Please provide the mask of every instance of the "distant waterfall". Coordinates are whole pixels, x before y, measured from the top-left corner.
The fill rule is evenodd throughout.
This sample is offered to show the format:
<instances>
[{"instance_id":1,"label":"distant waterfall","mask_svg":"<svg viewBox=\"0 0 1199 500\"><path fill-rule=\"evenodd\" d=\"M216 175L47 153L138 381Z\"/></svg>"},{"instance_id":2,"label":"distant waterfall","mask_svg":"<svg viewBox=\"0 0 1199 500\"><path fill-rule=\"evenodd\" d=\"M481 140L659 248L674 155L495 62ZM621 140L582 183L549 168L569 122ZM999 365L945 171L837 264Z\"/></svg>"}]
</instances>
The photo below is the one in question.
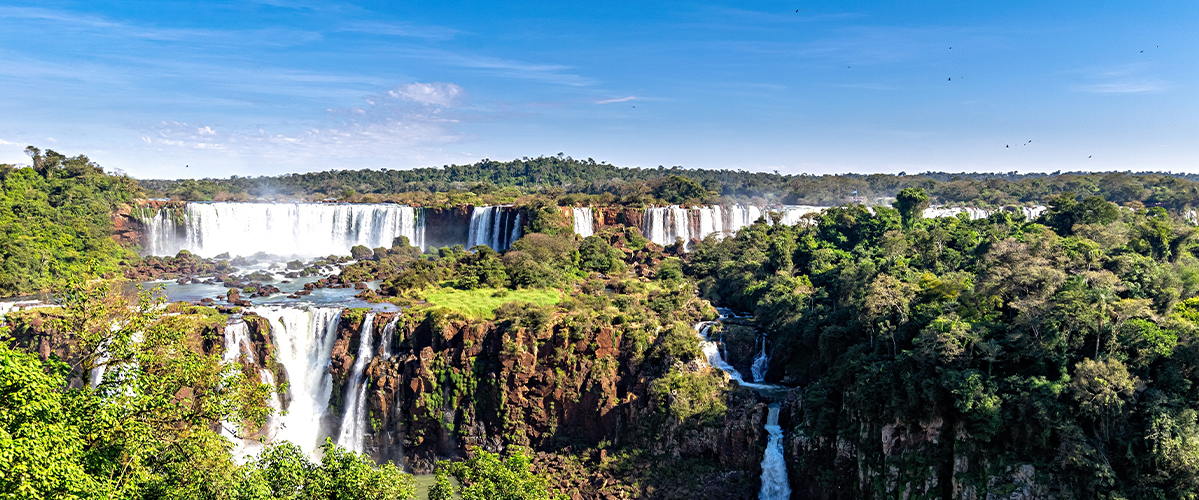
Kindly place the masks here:
<instances>
[{"instance_id":1,"label":"distant waterfall","mask_svg":"<svg viewBox=\"0 0 1199 500\"><path fill-rule=\"evenodd\" d=\"M366 392L370 381L364 381L364 372L374 353L372 346L374 313L367 313L363 321L360 336L360 343L357 356L351 370L349 380L345 390L346 395L340 433L337 443L352 452L361 453L364 448L364 439L368 426Z\"/></svg>"},{"instance_id":2,"label":"distant waterfall","mask_svg":"<svg viewBox=\"0 0 1199 500\"><path fill-rule=\"evenodd\" d=\"M592 208L588 207L572 208L572 215L574 232L581 237L585 238L594 234L594 214Z\"/></svg>"},{"instance_id":3,"label":"distant waterfall","mask_svg":"<svg viewBox=\"0 0 1199 500\"><path fill-rule=\"evenodd\" d=\"M288 376L288 392L290 399L286 414L278 418L278 427L273 429L276 438L293 442L311 456L322 437L322 419L327 412L329 399L332 392L332 379L329 368L333 344L336 339L341 310L337 308L262 306L247 309L269 320L275 348L276 361L286 368Z\"/></svg>"},{"instance_id":4,"label":"distant waterfall","mask_svg":"<svg viewBox=\"0 0 1199 500\"><path fill-rule=\"evenodd\" d=\"M485 245L497 251L507 250L522 235L521 218L518 212L511 207L501 206L479 206L472 209L470 225L466 248L472 248L477 245Z\"/></svg>"},{"instance_id":5,"label":"distant waterfall","mask_svg":"<svg viewBox=\"0 0 1199 500\"><path fill-rule=\"evenodd\" d=\"M1003 208L950 207L942 206L933 206L925 209L922 213L923 218L955 217L959 214L966 214L970 220L974 220L985 219L998 212L1007 211ZM1041 216L1048 208L1040 205L1028 207L1018 207L1018 210L1011 212L1020 220L1031 221Z\"/></svg>"},{"instance_id":6,"label":"distant waterfall","mask_svg":"<svg viewBox=\"0 0 1199 500\"><path fill-rule=\"evenodd\" d=\"M142 220L148 229L146 246L149 255L173 255L183 248L201 256L212 256L224 253L247 256L259 252L286 256L297 255L308 257L331 255L348 255L351 247L361 244L370 248L391 247L396 237L406 236L412 245L424 248L424 219L413 207L390 204L251 203L216 202L212 203L188 203L184 210L182 228L176 225L169 209L160 210L151 218Z\"/></svg>"},{"instance_id":7,"label":"distant waterfall","mask_svg":"<svg viewBox=\"0 0 1199 500\"><path fill-rule=\"evenodd\" d=\"M811 213L818 213L826 207L786 206L776 209L765 209L755 206L732 205L727 207L721 206L702 206L688 209L676 206L647 208L643 216L642 227L643 235L655 243L663 246L670 245L681 239L685 244L685 250L689 250L693 241L700 241L712 234L720 238L733 236L741 229L751 225L768 212L779 212L783 224L792 225L799 223L804 215ZM768 217L767 223L773 223Z\"/></svg>"},{"instance_id":8,"label":"distant waterfall","mask_svg":"<svg viewBox=\"0 0 1199 500\"><path fill-rule=\"evenodd\" d=\"M767 422L765 428L769 436L768 442L762 462L761 487L758 499L765 500L785 500L791 497L785 458L783 450L783 433L779 421L780 404L770 404Z\"/></svg>"}]
</instances>

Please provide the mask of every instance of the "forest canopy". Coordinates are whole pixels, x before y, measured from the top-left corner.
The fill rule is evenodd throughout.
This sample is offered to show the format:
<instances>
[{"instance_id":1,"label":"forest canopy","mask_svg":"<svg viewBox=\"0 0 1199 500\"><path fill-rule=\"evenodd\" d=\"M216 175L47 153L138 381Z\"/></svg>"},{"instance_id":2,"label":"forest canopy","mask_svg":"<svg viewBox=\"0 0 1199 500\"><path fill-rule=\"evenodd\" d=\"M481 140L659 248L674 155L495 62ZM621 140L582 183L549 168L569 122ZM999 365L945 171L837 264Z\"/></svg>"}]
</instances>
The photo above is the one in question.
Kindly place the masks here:
<instances>
[{"instance_id":1,"label":"forest canopy","mask_svg":"<svg viewBox=\"0 0 1199 500\"><path fill-rule=\"evenodd\" d=\"M834 206L849 202L886 205L904 188L922 188L933 203L997 207L1014 205L1045 204L1048 198L1070 192L1083 196L1097 196L1123 206L1162 206L1174 212L1199 203L1199 175L1154 172L1072 173L959 173L798 175L723 169L689 169L678 166L649 168L625 167L559 155L506 161L484 160L473 164L396 170L340 170L266 177L231 177L227 179L177 180L140 180L142 187L156 195L184 201L274 199L278 198L319 200L327 197L354 201L387 199L389 195L423 192L440 193L457 191L491 195L511 188L510 194L537 193L557 198L571 194L608 196L608 202L639 203L695 203L729 201Z\"/></svg>"}]
</instances>

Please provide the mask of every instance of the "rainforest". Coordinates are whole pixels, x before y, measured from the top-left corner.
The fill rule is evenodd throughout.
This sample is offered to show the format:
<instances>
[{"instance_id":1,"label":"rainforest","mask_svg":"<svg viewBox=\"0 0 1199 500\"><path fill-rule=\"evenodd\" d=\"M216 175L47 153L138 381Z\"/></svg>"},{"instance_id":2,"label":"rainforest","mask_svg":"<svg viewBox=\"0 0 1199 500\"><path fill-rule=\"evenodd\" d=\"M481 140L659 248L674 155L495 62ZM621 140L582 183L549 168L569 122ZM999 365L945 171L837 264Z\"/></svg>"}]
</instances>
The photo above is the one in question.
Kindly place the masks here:
<instances>
[{"instance_id":1,"label":"rainforest","mask_svg":"<svg viewBox=\"0 0 1199 500\"><path fill-rule=\"evenodd\" d=\"M1195 498L1199 493L1199 337L1198 185L1186 175L1145 173L787 175L729 170L635 169L559 155L410 170L345 170L256 178L145 180L107 172L90 159L29 147L30 166L0 164L0 426L0 499L761 499Z\"/></svg>"}]
</instances>

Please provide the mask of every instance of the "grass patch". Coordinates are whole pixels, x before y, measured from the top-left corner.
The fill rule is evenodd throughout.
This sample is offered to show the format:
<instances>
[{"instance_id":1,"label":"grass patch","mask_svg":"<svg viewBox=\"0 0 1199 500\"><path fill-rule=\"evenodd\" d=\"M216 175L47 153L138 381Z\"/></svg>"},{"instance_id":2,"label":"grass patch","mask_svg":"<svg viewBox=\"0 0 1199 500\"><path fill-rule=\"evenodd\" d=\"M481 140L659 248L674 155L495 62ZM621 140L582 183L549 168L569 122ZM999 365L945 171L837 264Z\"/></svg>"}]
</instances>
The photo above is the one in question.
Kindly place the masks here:
<instances>
[{"instance_id":1,"label":"grass patch","mask_svg":"<svg viewBox=\"0 0 1199 500\"><path fill-rule=\"evenodd\" d=\"M495 310L501 305L511 302L528 302L541 306L559 303L562 299L562 292L558 290L546 289L499 290L491 288L484 288L473 290L459 290L447 288L443 288L423 294L426 301L434 305L458 311L475 318L493 319Z\"/></svg>"}]
</instances>

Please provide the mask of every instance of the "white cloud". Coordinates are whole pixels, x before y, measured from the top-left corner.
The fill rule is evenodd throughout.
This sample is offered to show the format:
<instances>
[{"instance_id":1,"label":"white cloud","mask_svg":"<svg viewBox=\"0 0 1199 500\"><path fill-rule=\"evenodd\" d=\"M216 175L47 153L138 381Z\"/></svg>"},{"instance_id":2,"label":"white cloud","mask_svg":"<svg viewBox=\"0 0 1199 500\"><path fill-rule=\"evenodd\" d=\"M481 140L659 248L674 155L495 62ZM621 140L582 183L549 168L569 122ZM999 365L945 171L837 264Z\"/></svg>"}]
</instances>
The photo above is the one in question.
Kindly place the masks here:
<instances>
[{"instance_id":1,"label":"white cloud","mask_svg":"<svg viewBox=\"0 0 1199 500\"><path fill-rule=\"evenodd\" d=\"M463 92L462 88L452 83L434 82L436 83L414 83L399 86L387 93L392 97L399 98L404 100L426 105L445 107L453 106ZM368 99L367 102L373 105L376 103Z\"/></svg>"},{"instance_id":2,"label":"white cloud","mask_svg":"<svg viewBox=\"0 0 1199 500\"><path fill-rule=\"evenodd\" d=\"M463 136L451 129L462 120L454 105L466 93L456 84L439 82L406 84L382 94L369 96L366 101L371 105L361 108L325 108L327 120L288 130L274 129L255 126L244 132L226 126L220 129L190 125L186 122L164 121L154 125L152 135L140 138L145 143L160 146L170 146L195 153L202 151L218 151L235 156L260 156L276 158L296 158L324 159L332 164L350 157L387 158L416 156L429 149L461 140Z\"/></svg>"},{"instance_id":3,"label":"white cloud","mask_svg":"<svg viewBox=\"0 0 1199 500\"><path fill-rule=\"evenodd\" d=\"M627 97L616 98L604 100L596 101L596 104L603 104L624 102L631 101L637 99L636 96L625 96Z\"/></svg>"},{"instance_id":4,"label":"white cloud","mask_svg":"<svg viewBox=\"0 0 1199 500\"><path fill-rule=\"evenodd\" d=\"M1129 93L1158 92L1166 90L1168 86L1161 82L1157 81L1124 81L1120 82L1115 82L1084 85L1074 87L1074 90L1084 92L1104 94L1113 93Z\"/></svg>"},{"instance_id":5,"label":"white cloud","mask_svg":"<svg viewBox=\"0 0 1199 500\"><path fill-rule=\"evenodd\" d=\"M0 140L0 145L15 145L16 143L11 142L1 139Z\"/></svg>"},{"instance_id":6,"label":"white cloud","mask_svg":"<svg viewBox=\"0 0 1199 500\"><path fill-rule=\"evenodd\" d=\"M1136 63L1084 71L1084 75L1094 83L1077 85L1072 87L1073 91L1101 94L1115 94L1157 92L1168 90L1170 87L1169 83L1146 74L1153 70L1152 65L1141 63Z\"/></svg>"}]
</instances>

